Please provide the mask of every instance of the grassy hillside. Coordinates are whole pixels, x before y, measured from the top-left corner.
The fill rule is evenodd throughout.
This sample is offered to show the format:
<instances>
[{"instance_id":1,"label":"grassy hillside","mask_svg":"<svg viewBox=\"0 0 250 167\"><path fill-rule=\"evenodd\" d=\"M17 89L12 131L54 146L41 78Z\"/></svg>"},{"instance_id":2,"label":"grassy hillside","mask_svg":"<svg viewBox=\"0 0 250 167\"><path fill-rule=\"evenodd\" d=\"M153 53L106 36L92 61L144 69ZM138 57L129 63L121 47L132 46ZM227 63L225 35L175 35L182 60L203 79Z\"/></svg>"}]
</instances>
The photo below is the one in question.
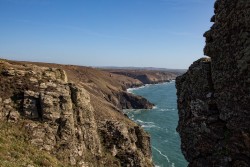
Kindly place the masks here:
<instances>
[{"instance_id":1,"label":"grassy hillside","mask_svg":"<svg viewBox=\"0 0 250 167\"><path fill-rule=\"evenodd\" d=\"M0 124L0 166L3 167L37 167L45 166L48 167L61 167L64 165L61 163L54 157L47 152L38 149L30 144L26 135L25 136L24 128L21 124L18 126L15 124L1 121Z\"/></svg>"}]
</instances>

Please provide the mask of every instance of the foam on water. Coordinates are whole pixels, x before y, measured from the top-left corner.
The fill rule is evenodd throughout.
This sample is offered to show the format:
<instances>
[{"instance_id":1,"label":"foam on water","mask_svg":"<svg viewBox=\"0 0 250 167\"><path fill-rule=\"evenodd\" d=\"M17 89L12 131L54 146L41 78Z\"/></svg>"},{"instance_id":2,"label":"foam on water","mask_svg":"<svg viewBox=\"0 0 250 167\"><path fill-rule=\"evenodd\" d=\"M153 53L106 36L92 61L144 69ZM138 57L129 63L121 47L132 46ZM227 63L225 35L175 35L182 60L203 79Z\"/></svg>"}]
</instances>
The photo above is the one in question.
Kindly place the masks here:
<instances>
[{"instance_id":1,"label":"foam on water","mask_svg":"<svg viewBox=\"0 0 250 167\"><path fill-rule=\"evenodd\" d=\"M131 117L133 121L134 121L140 125L142 126L140 127L147 128L157 128L161 129L161 127L160 127L154 124L156 123L152 122L146 122L139 119L135 120L133 118L135 117L133 116Z\"/></svg>"},{"instance_id":2,"label":"foam on water","mask_svg":"<svg viewBox=\"0 0 250 167\"><path fill-rule=\"evenodd\" d=\"M141 125L141 127L146 128L156 128L154 127L158 128L160 128L154 125Z\"/></svg>"},{"instance_id":3,"label":"foam on water","mask_svg":"<svg viewBox=\"0 0 250 167\"><path fill-rule=\"evenodd\" d=\"M179 135L176 130L178 119L177 101L175 84L176 83L172 82L165 83L156 85L146 85L142 87L138 88L128 89L133 93L144 97L156 105L152 110L144 110L146 109L138 110L123 110L132 120L138 124L143 128L151 135L151 139L153 159L156 167L186 167L187 163L182 154L180 148L180 140Z\"/></svg>"},{"instance_id":4,"label":"foam on water","mask_svg":"<svg viewBox=\"0 0 250 167\"><path fill-rule=\"evenodd\" d=\"M167 140L162 141L165 143L166 143L169 141Z\"/></svg>"},{"instance_id":5,"label":"foam on water","mask_svg":"<svg viewBox=\"0 0 250 167\"><path fill-rule=\"evenodd\" d=\"M139 86L141 87L129 88L128 87L127 92L132 93L133 93L133 91L141 89L147 87L149 85L145 84L147 85Z\"/></svg>"},{"instance_id":6,"label":"foam on water","mask_svg":"<svg viewBox=\"0 0 250 167\"><path fill-rule=\"evenodd\" d=\"M157 106L153 106L153 109L157 109L159 107Z\"/></svg>"},{"instance_id":7,"label":"foam on water","mask_svg":"<svg viewBox=\"0 0 250 167\"><path fill-rule=\"evenodd\" d=\"M145 88L146 87L148 87L158 85L163 85L171 83L172 83L176 80L172 80L168 82L165 82L157 84L146 84L142 86L133 88L128 88L127 91L129 93L134 93L134 91Z\"/></svg>"},{"instance_id":8,"label":"foam on water","mask_svg":"<svg viewBox=\"0 0 250 167\"><path fill-rule=\"evenodd\" d=\"M145 122L139 119L135 121L137 121L137 122L145 124L154 124L154 122Z\"/></svg>"},{"instance_id":9,"label":"foam on water","mask_svg":"<svg viewBox=\"0 0 250 167\"><path fill-rule=\"evenodd\" d=\"M153 146L151 147L156 150L159 154L166 158L167 162L170 163L170 161L167 155L163 154L160 150Z\"/></svg>"}]
</instances>

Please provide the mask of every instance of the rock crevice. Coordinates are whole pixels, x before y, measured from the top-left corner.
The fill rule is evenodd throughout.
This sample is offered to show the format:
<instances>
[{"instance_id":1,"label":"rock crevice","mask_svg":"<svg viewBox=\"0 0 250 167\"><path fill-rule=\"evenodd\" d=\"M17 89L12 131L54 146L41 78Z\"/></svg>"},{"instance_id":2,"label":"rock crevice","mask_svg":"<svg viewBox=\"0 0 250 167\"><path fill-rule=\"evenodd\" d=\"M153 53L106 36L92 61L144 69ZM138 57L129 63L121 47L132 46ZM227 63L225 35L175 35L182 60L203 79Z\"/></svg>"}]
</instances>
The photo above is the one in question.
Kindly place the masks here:
<instances>
[{"instance_id":1,"label":"rock crevice","mask_svg":"<svg viewBox=\"0 0 250 167\"><path fill-rule=\"evenodd\" d=\"M217 0L215 4L215 14L211 20L214 24L209 31L204 34L206 38L206 45L204 49L205 54L211 58L203 58L193 63L186 74L177 78L176 82L178 101L179 117L178 132L180 133L182 145L181 144L182 151L185 157L189 162L189 166L231 166L236 167L240 166L245 167L250 166L250 146L250 103L250 91L249 87L250 73L249 53L250 9L250 1L242 0Z\"/></svg>"},{"instance_id":2,"label":"rock crevice","mask_svg":"<svg viewBox=\"0 0 250 167\"><path fill-rule=\"evenodd\" d=\"M91 103L91 98L89 92L79 84L69 82L66 73L62 70L55 68L40 67L35 65L14 65L7 62L0 62L0 82L3 87L8 87L7 92L2 89L0 91L0 121L6 121L23 125L28 137L29 142L39 149L47 151L67 166L93 167L96 166L143 166L148 167L153 166L150 145L150 138L146 132L120 113L116 111L111 111L115 114L119 114L120 120L114 117L109 120L100 118L96 119L95 110Z\"/></svg>"}]
</instances>

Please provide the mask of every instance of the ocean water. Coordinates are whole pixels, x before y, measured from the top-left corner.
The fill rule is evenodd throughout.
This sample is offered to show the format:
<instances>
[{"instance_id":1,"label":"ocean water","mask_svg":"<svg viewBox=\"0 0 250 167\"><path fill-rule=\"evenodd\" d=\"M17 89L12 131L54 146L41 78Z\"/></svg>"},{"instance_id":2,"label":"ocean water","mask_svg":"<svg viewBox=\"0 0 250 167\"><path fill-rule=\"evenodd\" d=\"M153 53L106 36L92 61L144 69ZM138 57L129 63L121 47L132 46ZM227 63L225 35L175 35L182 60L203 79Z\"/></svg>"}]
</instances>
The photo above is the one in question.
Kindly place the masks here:
<instances>
[{"instance_id":1,"label":"ocean water","mask_svg":"<svg viewBox=\"0 0 250 167\"><path fill-rule=\"evenodd\" d=\"M152 150L153 154L153 160L156 167L187 167L187 162L181 152L180 145L180 139L179 135L176 131L178 120L177 100L176 93L175 82L166 83L153 85L147 85L143 87L138 88L128 89L128 92L143 96L156 105L153 110L124 110L132 120L136 122L142 126L146 131L150 133L151 137Z\"/></svg>"}]
</instances>

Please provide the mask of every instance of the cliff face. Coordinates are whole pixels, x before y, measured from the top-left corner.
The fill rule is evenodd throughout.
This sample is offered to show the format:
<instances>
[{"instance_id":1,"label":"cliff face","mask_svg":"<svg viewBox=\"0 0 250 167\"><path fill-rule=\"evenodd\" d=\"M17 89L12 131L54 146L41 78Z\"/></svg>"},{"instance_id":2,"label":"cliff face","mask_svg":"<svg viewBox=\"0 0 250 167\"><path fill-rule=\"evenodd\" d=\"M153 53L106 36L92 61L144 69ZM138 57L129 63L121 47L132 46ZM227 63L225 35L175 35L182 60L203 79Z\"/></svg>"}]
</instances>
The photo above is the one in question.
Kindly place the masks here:
<instances>
[{"instance_id":1,"label":"cliff face","mask_svg":"<svg viewBox=\"0 0 250 167\"><path fill-rule=\"evenodd\" d=\"M48 152L66 166L112 166L153 166L151 152L149 135L138 126L121 113L111 107L102 100L99 102L94 100L93 94L91 94L83 87L87 86L80 82L71 82L65 71L57 68L42 67L30 64L14 64L4 61L0 61L0 119L1 123L10 122L17 126L22 126L27 137L28 142L40 149ZM99 103L102 107L92 104ZM26 166L29 164L21 164ZM9 154L7 149L6 154Z\"/></svg>"},{"instance_id":2,"label":"cliff face","mask_svg":"<svg viewBox=\"0 0 250 167\"><path fill-rule=\"evenodd\" d=\"M59 68L65 70L68 75L70 81L81 84L90 94L91 97L95 98L93 105L96 106L96 100L108 102L114 105L118 110L135 108L136 109L150 109L154 106L149 101L142 97L133 95L133 94L127 92L127 88L140 86L144 84L136 79L127 76L110 73L105 70L91 68L87 67L67 65L37 63L34 64L44 67L42 66L47 66L53 68ZM30 62L22 62L25 64L30 64Z\"/></svg>"},{"instance_id":3,"label":"cliff face","mask_svg":"<svg viewBox=\"0 0 250 167\"><path fill-rule=\"evenodd\" d=\"M112 69L114 70L106 70L114 74L117 74L127 76L135 79L141 82L141 84L154 84L158 83L167 82L176 78L177 74L169 72L163 71L157 71L139 70L124 70L126 69L121 70L117 69L116 70Z\"/></svg>"},{"instance_id":4,"label":"cliff face","mask_svg":"<svg viewBox=\"0 0 250 167\"><path fill-rule=\"evenodd\" d=\"M250 1L246 0L217 0L215 4L215 14L211 20L214 24L209 31L204 34L206 38L206 46L204 50L205 54L210 57L201 59L193 63L186 74L177 78L176 83L178 100L179 116L179 122L177 130L180 134L182 143L181 148L186 159L190 162L189 166L199 167L212 166L221 166L246 167L250 166L250 85Z\"/></svg>"}]
</instances>

